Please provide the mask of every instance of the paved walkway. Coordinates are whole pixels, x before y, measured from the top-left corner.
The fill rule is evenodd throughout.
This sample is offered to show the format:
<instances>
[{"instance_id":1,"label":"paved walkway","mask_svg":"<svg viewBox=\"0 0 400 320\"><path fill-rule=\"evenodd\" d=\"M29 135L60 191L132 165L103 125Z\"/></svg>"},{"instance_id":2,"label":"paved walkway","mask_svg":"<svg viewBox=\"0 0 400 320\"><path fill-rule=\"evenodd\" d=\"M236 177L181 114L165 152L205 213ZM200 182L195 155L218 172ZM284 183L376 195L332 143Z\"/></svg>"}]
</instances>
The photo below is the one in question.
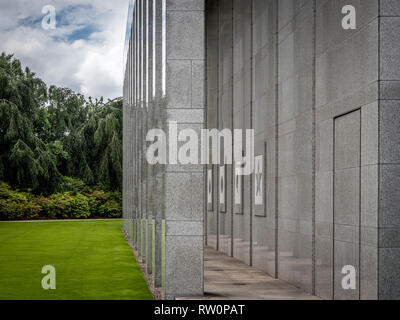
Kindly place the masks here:
<instances>
[{"instance_id":1,"label":"paved walkway","mask_svg":"<svg viewBox=\"0 0 400 320\"><path fill-rule=\"evenodd\" d=\"M274 279L265 273L252 267L250 267L238 260L227 256L212 249L207 247L205 250L205 264L204 277L205 285L205 296L200 300L313 300L318 298L308 294L301 290L283 281Z\"/></svg>"}]
</instances>

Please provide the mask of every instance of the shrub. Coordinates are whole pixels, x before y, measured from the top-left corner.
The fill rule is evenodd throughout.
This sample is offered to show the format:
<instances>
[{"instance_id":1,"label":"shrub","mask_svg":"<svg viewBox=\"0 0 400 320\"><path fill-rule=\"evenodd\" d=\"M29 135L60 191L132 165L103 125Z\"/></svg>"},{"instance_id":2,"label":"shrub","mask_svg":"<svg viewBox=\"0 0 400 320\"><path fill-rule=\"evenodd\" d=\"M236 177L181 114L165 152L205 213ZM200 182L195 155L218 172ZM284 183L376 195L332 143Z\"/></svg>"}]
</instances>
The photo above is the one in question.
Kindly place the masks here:
<instances>
[{"instance_id":1,"label":"shrub","mask_svg":"<svg viewBox=\"0 0 400 320\"><path fill-rule=\"evenodd\" d=\"M89 199L85 196L81 194L77 194L76 196L72 197L71 202L71 210L70 214L71 218L76 219L85 219L90 217Z\"/></svg>"},{"instance_id":2,"label":"shrub","mask_svg":"<svg viewBox=\"0 0 400 320\"><path fill-rule=\"evenodd\" d=\"M19 209L22 215L17 218L24 219L28 219L26 220L34 219L38 218L41 212L42 208L34 202L26 202L28 203L23 203Z\"/></svg>"},{"instance_id":3,"label":"shrub","mask_svg":"<svg viewBox=\"0 0 400 320\"><path fill-rule=\"evenodd\" d=\"M98 211L102 212L104 217L111 218L118 218L122 217L122 194L119 192L107 192L106 195L106 203Z\"/></svg>"},{"instance_id":4,"label":"shrub","mask_svg":"<svg viewBox=\"0 0 400 320\"><path fill-rule=\"evenodd\" d=\"M12 191L11 187L7 184L3 182L0 182L0 199L7 199Z\"/></svg>"},{"instance_id":5,"label":"shrub","mask_svg":"<svg viewBox=\"0 0 400 320\"><path fill-rule=\"evenodd\" d=\"M51 215L57 218L66 219L70 218L73 219L87 219L90 215L89 202L87 197L79 193L74 196L67 192L63 193L55 194L50 197L50 202L46 208L47 213L51 212Z\"/></svg>"},{"instance_id":6,"label":"shrub","mask_svg":"<svg viewBox=\"0 0 400 320\"><path fill-rule=\"evenodd\" d=\"M115 218L122 217L122 198L120 192L107 192L95 190L92 194L88 195L89 199L90 210L92 215L95 216L107 218Z\"/></svg>"},{"instance_id":7,"label":"shrub","mask_svg":"<svg viewBox=\"0 0 400 320\"><path fill-rule=\"evenodd\" d=\"M38 197L35 201L35 203L41 207L41 211L40 216L52 219L56 218L56 214L55 211L52 210L52 202L49 198L43 197Z\"/></svg>"},{"instance_id":8,"label":"shrub","mask_svg":"<svg viewBox=\"0 0 400 320\"><path fill-rule=\"evenodd\" d=\"M34 202L34 196L30 195L30 194L18 191L13 191L9 186L4 183L0 183L0 219L3 220L28 219L34 219L38 217L41 211L41 206Z\"/></svg>"},{"instance_id":9,"label":"shrub","mask_svg":"<svg viewBox=\"0 0 400 320\"><path fill-rule=\"evenodd\" d=\"M118 192L107 192L100 190L92 190L76 179L68 179L71 191L54 194L49 197L39 196L35 196L28 192L23 192L19 190L13 190L7 183L0 182L0 220L9 220L46 218L55 219L85 219L90 217L117 218L122 217L122 195Z\"/></svg>"},{"instance_id":10,"label":"shrub","mask_svg":"<svg viewBox=\"0 0 400 320\"><path fill-rule=\"evenodd\" d=\"M97 190L92 193L88 195L89 201L90 213L91 211L92 216L101 216L99 212L99 207L105 203L106 201L106 197L104 191L97 191Z\"/></svg>"},{"instance_id":11,"label":"shrub","mask_svg":"<svg viewBox=\"0 0 400 320\"><path fill-rule=\"evenodd\" d=\"M98 211L101 217L114 218L118 218L122 216L122 209L121 204L116 201L112 200L108 200L106 203L100 206L99 205Z\"/></svg>"},{"instance_id":12,"label":"shrub","mask_svg":"<svg viewBox=\"0 0 400 320\"><path fill-rule=\"evenodd\" d=\"M74 194L81 193L81 194L85 194L93 192L92 188L91 188L85 184L82 180L74 178L68 177L64 177L63 192L70 192Z\"/></svg>"}]
</instances>

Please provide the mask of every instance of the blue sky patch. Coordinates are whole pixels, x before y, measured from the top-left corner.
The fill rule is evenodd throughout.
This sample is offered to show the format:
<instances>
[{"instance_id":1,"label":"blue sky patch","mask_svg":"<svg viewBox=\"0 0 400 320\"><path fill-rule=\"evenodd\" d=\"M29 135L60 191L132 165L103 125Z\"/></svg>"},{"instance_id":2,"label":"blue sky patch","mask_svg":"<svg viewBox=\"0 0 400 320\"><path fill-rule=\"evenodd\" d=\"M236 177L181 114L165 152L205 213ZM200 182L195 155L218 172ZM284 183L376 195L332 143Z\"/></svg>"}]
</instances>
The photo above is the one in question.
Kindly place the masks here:
<instances>
[{"instance_id":1,"label":"blue sky patch","mask_svg":"<svg viewBox=\"0 0 400 320\"><path fill-rule=\"evenodd\" d=\"M90 38L91 34L96 32L100 31L98 27L94 25L86 25L88 26L83 26L83 27L76 30L69 35L68 35L66 40L69 42L73 42L77 40L86 40Z\"/></svg>"},{"instance_id":2,"label":"blue sky patch","mask_svg":"<svg viewBox=\"0 0 400 320\"><path fill-rule=\"evenodd\" d=\"M88 40L93 33L102 31L97 24L93 23L97 14L93 6L86 4L80 5L70 5L60 10L56 10L56 28L61 29L61 30L68 27L72 27L71 32L63 35L64 36L54 35L53 39L58 42L67 42L71 43L78 40ZM32 15L20 20L18 24L25 27L32 28L41 28L42 21L45 16L43 13L39 15Z\"/></svg>"}]
</instances>

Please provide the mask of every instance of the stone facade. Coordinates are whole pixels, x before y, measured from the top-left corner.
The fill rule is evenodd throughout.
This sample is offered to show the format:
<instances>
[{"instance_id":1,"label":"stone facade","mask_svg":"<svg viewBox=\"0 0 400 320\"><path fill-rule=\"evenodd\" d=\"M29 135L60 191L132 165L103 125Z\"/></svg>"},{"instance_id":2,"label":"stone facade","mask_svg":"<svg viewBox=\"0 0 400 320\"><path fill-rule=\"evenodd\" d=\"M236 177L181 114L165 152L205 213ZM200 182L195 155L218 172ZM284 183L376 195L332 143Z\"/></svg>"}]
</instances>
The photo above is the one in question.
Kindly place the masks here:
<instances>
[{"instance_id":1,"label":"stone facade","mask_svg":"<svg viewBox=\"0 0 400 320\"><path fill-rule=\"evenodd\" d=\"M191 127L199 131L204 125L204 66L205 62L204 35L204 7L201 1L185 1L137 0L131 1L129 18L124 95L124 228L139 254L139 258L146 266L147 272L153 276L154 286L163 288L165 299L173 299L178 296L198 296L203 294L203 191L203 170L201 166L188 168L173 164L149 165L146 159L146 150L149 145L146 141L147 131L156 128L168 131L168 122L177 121L179 127Z\"/></svg>"},{"instance_id":2,"label":"stone facade","mask_svg":"<svg viewBox=\"0 0 400 320\"><path fill-rule=\"evenodd\" d=\"M166 298L201 295L203 290L203 243L256 267L324 299L400 299L400 169L400 3L395 0L136 0L129 9L133 16L127 50L124 96L124 227L158 286L163 286ZM167 121L178 121L178 128L254 129L255 140L256 172L243 178L238 185L234 165L148 165L145 158L147 131L152 128L167 128ZM356 29L344 30L342 7L352 5L356 10ZM344 290L342 268L350 265L356 270L356 290Z\"/></svg>"}]
</instances>

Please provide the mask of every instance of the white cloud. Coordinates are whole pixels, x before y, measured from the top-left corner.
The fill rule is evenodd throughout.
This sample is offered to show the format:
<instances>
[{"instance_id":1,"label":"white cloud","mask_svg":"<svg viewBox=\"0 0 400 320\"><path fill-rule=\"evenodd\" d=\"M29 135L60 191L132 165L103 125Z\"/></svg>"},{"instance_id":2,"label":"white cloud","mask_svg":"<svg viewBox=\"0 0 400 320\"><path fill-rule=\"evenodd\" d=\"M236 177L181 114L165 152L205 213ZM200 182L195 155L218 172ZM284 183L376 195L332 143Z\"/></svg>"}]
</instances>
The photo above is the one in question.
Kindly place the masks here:
<instances>
[{"instance_id":1,"label":"white cloud","mask_svg":"<svg viewBox=\"0 0 400 320\"><path fill-rule=\"evenodd\" d=\"M24 66L28 66L49 85L53 84L59 86L68 87L87 96L113 98L122 95L123 50L125 34L128 0L115 0L111 1L97 0L34 1L28 0L2 0L0 4L0 50L9 53L14 53ZM45 30L41 28L42 7L49 4L54 5L57 13L57 30Z\"/></svg>"}]
</instances>

